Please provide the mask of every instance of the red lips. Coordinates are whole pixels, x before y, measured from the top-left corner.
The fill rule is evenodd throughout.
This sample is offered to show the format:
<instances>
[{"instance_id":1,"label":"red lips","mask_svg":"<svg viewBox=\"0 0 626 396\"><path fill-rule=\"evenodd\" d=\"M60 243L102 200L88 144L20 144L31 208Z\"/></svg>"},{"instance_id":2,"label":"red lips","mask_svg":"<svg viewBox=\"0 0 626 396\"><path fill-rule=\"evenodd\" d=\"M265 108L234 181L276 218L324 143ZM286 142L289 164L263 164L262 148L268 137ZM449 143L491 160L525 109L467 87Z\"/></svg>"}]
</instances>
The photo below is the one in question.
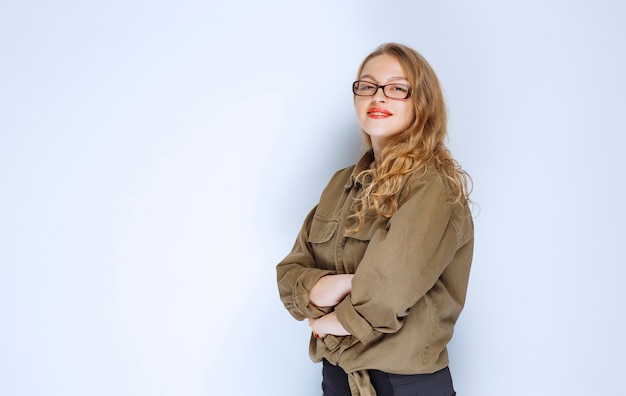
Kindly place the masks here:
<instances>
[{"instance_id":1,"label":"red lips","mask_svg":"<svg viewBox=\"0 0 626 396\"><path fill-rule=\"evenodd\" d=\"M393 115L392 113L385 109L373 107L368 109L367 114L368 117L376 119L380 119L389 117Z\"/></svg>"}]
</instances>

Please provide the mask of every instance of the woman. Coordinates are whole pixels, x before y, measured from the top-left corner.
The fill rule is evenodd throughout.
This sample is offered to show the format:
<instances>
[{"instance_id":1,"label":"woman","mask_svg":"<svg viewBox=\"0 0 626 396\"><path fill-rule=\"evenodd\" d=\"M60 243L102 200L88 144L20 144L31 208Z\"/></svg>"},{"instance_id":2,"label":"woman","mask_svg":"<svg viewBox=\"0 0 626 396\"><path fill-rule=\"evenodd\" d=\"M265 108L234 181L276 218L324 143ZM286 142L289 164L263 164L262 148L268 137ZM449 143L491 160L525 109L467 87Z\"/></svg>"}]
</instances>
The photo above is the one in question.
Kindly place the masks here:
<instances>
[{"instance_id":1,"label":"woman","mask_svg":"<svg viewBox=\"0 0 626 396\"><path fill-rule=\"evenodd\" d=\"M319 203L307 216L290 254L276 266L280 298L288 310L297 320L307 319L313 331L309 351L314 362L323 362L322 385L325 396L351 395L438 395L455 395L448 366L447 344L451 339L454 325L464 305L473 250L473 221L468 207L469 177L460 167L444 144L446 136L446 112L442 91L435 73L421 55L404 45L389 43L381 46L363 60L353 86L355 110L367 150L357 164L337 172L322 193Z\"/></svg>"}]
</instances>

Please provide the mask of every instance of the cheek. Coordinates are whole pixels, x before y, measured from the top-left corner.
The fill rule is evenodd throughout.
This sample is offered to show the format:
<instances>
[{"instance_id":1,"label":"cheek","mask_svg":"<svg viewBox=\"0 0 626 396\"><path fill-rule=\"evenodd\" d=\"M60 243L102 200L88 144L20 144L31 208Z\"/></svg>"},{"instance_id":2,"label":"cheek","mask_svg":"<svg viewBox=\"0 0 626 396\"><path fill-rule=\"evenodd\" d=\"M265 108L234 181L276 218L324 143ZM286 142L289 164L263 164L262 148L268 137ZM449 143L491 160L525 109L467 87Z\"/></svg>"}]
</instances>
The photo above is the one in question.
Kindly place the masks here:
<instances>
[{"instance_id":1,"label":"cheek","mask_svg":"<svg viewBox=\"0 0 626 396\"><path fill-rule=\"evenodd\" d=\"M363 103L362 101L358 101L356 102L355 103L355 112L358 120L362 120L366 118L366 115L368 107L367 103Z\"/></svg>"},{"instance_id":2,"label":"cheek","mask_svg":"<svg viewBox=\"0 0 626 396\"><path fill-rule=\"evenodd\" d=\"M413 122L415 118L415 114L414 110L411 106L407 106L402 109L403 116L403 120L407 127Z\"/></svg>"},{"instance_id":3,"label":"cheek","mask_svg":"<svg viewBox=\"0 0 626 396\"><path fill-rule=\"evenodd\" d=\"M355 109L358 112L356 113L360 113L364 110L362 109L366 109L368 105L368 102L364 101L362 97L357 97L357 98L354 103Z\"/></svg>"},{"instance_id":4,"label":"cheek","mask_svg":"<svg viewBox=\"0 0 626 396\"><path fill-rule=\"evenodd\" d=\"M409 124L413 123L413 122L416 118L415 110L414 109L412 105L407 109L407 120Z\"/></svg>"}]
</instances>

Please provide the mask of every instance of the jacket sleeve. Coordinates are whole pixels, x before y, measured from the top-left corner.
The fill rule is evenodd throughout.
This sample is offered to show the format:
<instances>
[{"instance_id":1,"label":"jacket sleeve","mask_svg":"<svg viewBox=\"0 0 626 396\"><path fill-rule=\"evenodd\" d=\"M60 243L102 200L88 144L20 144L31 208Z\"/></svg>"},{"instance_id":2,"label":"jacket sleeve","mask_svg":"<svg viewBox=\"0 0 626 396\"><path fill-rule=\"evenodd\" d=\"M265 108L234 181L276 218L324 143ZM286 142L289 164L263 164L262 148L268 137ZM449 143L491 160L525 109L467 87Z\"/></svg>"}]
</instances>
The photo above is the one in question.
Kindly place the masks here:
<instances>
[{"instance_id":1,"label":"jacket sleeve","mask_svg":"<svg viewBox=\"0 0 626 396\"><path fill-rule=\"evenodd\" d=\"M309 302L309 292L319 279L325 275L334 274L333 271L320 269L316 267L315 260L308 241L309 232L315 212L315 207L307 216L295 242L292 251L276 266L277 274L277 280L280 298L286 308L295 319L302 320L306 318L317 318L322 316L331 311L333 308L323 307L316 307Z\"/></svg>"},{"instance_id":2,"label":"jacket sleeve","mask_svg":"<svg viewBox=\"0 0 626 396\"><path fill-rule=\"evenodd\" d=\"M398 210L390 219L387 226L380 228L372 235L364 256L356 271L352 283L352 292L335 309L339 322L354 336L366 345L386 333L395 333L400 329L411 308L433 287L455 255L461 244L460 234L452 218L453 204L448 201L449 189L439 174L426 174L412 183L411 188Z\"/></svg>"}]
</instances>

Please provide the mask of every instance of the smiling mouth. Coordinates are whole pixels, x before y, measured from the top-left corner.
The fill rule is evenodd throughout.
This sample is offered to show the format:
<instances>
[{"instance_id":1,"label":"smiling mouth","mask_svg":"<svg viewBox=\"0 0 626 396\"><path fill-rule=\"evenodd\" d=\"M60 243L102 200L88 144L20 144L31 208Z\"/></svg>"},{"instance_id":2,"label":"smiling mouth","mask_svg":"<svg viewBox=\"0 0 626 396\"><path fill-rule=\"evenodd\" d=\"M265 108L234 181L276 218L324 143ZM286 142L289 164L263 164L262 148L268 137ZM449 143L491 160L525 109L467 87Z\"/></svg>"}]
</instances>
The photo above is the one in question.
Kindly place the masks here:
<instances>
[{"instance_id":1,"label":"smiling mouth","mask_svg":"<svg viewBox=\"0 0 626 396\"><path fill-rule=\"evenodd\" d=\"M388 111L383 109L377 108L372 108L367 111L367 115L370 117L375 118L381 118L388 117L392 115L393 114Z\"/></svg>"}]
</instances>

